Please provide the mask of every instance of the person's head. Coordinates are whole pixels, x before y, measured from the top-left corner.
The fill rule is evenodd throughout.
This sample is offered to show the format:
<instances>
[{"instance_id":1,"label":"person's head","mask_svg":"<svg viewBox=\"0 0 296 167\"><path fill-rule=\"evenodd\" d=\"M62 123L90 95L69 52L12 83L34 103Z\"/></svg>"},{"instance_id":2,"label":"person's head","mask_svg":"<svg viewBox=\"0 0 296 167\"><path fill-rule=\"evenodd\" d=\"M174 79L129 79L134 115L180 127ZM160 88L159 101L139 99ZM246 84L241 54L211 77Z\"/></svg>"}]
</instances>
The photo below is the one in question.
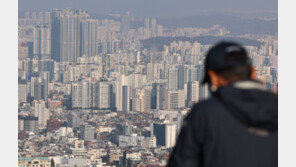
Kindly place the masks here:
<instances>
[{"instance_id":1,"label":"person's head","mask_svg":"<svg viewBox=\"0 0 296 167\"><path fill-rule=\"evenodd\" d=\"M242 80L246 80L250 79L255 80L256 76L255 75L256 73L253 67L245 49L240 45L236 43L232 42L226 42L224 41L217 44L211 48L208 52L206 56L205 63L205 75L203 83L209 83L212 87L217 88L220 86L225 86L233 82Z\"/></svg>"}]
</instances>

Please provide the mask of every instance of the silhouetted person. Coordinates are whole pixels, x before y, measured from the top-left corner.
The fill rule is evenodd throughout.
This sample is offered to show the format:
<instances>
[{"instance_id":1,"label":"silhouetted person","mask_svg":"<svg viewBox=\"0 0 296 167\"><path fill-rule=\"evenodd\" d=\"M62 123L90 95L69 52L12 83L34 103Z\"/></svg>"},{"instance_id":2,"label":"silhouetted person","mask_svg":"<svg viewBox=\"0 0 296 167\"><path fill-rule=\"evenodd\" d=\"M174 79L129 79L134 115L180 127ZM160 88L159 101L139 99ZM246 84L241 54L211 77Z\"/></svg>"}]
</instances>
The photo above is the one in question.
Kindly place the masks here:
<instances>
[{"instance_id":1,"label":"silhouetted person","mask_svg":"<svg viewBox=\"0 0 296 167\"><path fill-rule=\"evenodd\" d=\"M178 137L177 142L171 154L168 164L169 167L274 167L278 166L278 99L277 95L267 91L263 84L255 80L255 71L251 64L250 60L245 49L238 44L230 42L221 42L210 49L206 56L205 65L205 75L203 83L208 84L211 90L211 97L194 105L189 113L184 120L183 126Z\"/></svg>"}]
</instances>

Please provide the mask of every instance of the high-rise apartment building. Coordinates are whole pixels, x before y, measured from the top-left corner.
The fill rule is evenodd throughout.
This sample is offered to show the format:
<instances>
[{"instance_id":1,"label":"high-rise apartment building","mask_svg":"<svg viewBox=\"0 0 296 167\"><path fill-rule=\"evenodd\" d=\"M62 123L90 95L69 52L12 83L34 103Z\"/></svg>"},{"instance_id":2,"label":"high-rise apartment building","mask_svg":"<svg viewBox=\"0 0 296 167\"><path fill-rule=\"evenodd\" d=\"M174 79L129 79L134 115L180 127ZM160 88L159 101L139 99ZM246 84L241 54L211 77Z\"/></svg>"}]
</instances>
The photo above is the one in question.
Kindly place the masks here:
<instances>
[{"instance_id":1,"label":"high-rise apartment building","mask_svg":"<svg viewBox=\"0 0 296 167\"><path fill-rule=\"evenodd\" d=\"M40 59L50 59L51 57L51 32L49 26L44 24L44 25L36 25L33 31L33 46L34 44L33 51L34 57Z\"/></svg>"},{"instance_id":2,"label":"high-rise apartment building","mask_svg":"<svg viewBox=\"0 0 296 167\"><path fill-rule=\"evenodd\" d=\"M92 91L92 86L90 82L86 81L82 81L81 83L82 85L82 89L80 90L82 90L81 94L82 98L81 108L85 109L92 108L93 100L93 95L91 95L95 92Z\"/></svg>"},{"instance_id":3,"label":"high-rise apartment building","mask_svg":"<svg viewBox=\"0 0 296 167\"><path fill-rule=\"evenodd\" d=\"M155 18L152 18L151 21L151 26L152 34L154 37L157 36L157 22Z\"/></svg>"},{"instance_id":4,"label":"high-rise apartment building","mask_svg":"<svg viewBox=\"0 0 296 167\"><path fill-rule=\"evenodd\" d=\"M39 24L43 24L44 14L43 12L39 12L38 15L38 17L37 24L41 25Z\"/></svg>"},{"instance_id":5,"label":"high-rise apartment building","mask_svg":"<svg viewBox=\"0 0 296 167\"><path fill-rule=\"evenodd\" d=\"M93 93L95 93L92 89L93 87L91 83L87 81L82 81L80 82L72 83L71 89L72 103L72 108L77 108L88 109L93 107Z\"/></svg>"},{"instance_id":6,"label":"high-rise apartment building","mask_svg":"<svg viewBox=\"0 0 296 167\"><path fill-rule=\"evenodd\" d=\"M123 87L122 85L122 111L130 111L130 90L129 86L124 85Z\"/></svg>"},{"instance_id":7,"label":"high-rise apartment building","mask_svg":"<svg viewBox=\"0 0 296 167\"><path fill-rule=\"evenodd\" d=\"M199 75L204 75L200 73L203 72L198 70L200 69L193 67L191 68L189 68L188 71L188 77L187 82L192 81L199 81L199 77L200 79L203 77Z\"/></svg>"},{"instance_id":8,"label":"high-rise apartment building","mask_svg":"<svg viewBox=\"0 0 296 167\"><path fill-rule=\"evenodd\" d=\"M132 111L143 112L145 111L145 90L143 89L134 89L134 94L132 98Z\"/></svg>"},{"instance_id":9,"label":"high-rise apartment building","mask_svg":"<svg viewBox=\"0 0 296 167\"><path fill-rule=\"evenodd\" d=\"M93 82L85 80L78 82L72 82L71 86L72 108L77 108L88 109L92 108L105 109L115 108L115 93L113 89L113 85L109 83L105 82Z\"/></svg>"},{"instance_id":10,"label":"high-rise apartment building","mask_svg":"<svg viewBox=\"0 0 296 167\"><path fill-rule=\"evenodd\" d=\"M119 75L118 74L117 79L114 85L115 85L115 91L114 89L115 95L116 100L115 101L117 110L119 111L123 111L123 86L127 86L129 82L128 81L128 77L127 77L124 75ZM127 94L124 95L128 96Z\"/></svg>"},{"instance_id":11,"label":"high-rise apartment building","mask_svg":"<svg viewBox=\"0 0 296 167\"><path fill-rule=\"evenodd\" d=\"M151 28L150 27L150 19L149 18L145 18L144 22L146 30L147 29Z\"/></svg>"},{"instance_id":12,"label":"high-rise apartment building","mask_svg":"<svg viewBox=\"0 0 296 167\"><path fill-rule=\"evenodd\" d=\"M179 134L182 128L184 116L182 113L183 112L178 111L177 118L177 123L176 121L177 125L177 136Z\"/></svg>"},{"instance_id":13,"label":"high-rise apartment building","mask_svg":"<svg viewBox=\"0 0 296 167\"><path fill-rule=\"evenodd\" d=\"M28 45L25 43L19 43L18 46L18 60L25 60L29 57L28 54Z\"/></svg>"},{"instance_id":14,"label":"high-rise apartment building","mask_svg":"<svg viewBox=\"0 0 296 167\"><path fill-rule=\"evenodd\" d=\"M177 90L178 88L178 79L179 81L178 74L178 69L174 67L173 68L169 68L168 71L168 81L167 79L168 85L167 83L168 87L168 90Z\"/></svg>"},{"instance_id":15,"label":"high-rise apartment building","mask_svg":"<svg viewBox=\"0 0 296 167\"><path fill-rule=\"evenodd\" d=\"M197 102L198 102L199 98L199 82L197 81L190 81L189 83L188 81L187 92L187 104L186 102L187 107L189 107L193 104Z\"/></svg>"},{"instance_id":16,"label":"high-rise apartment building","mask_svg":"<svg viewBox=\"0 0 296 167\"><path fill-rule=\"evenodd\" d=\"M167 109L175 109L184 108L185 106L185 94L184 90L168 90L167 93L166 99Z\"/></svg>"},{"instance_id":17,"label":"high-rise apartment building","mask_svg":"<svg viewBox=\"0 0 296 167\"><path fill-rule=\"evenodd\" d=\"M18 116L19 130L21 131L36 132L38 131L38 119L37 117L27 116Z\"/></svg>"},{"instance_id":18,"label":"high-rise apartment building","mask_svg":"<svg viewBox=\"0 0 296 167\"><path fill-rule=\"evenodd\" d=\"M72 108L81 108L82 106L82 96L81 98L82 90L82 85L79 83L72 83L71 86L71 98L72 96L71 100Z\"/></svg>"},{"instance_id":19,"label":"high-rise apartment building","mask_svg":"<svg viewBox=\"0 0 296 167\"><path fill-rule=\"evenodd\" d=\"M163 36L163 26L161 25L157 25L157 36Z\"/></svg>"},{"instance_id":20,"label":"high-rise apartment building","mask_svg":"<svg viewBox=\"0 0 296 167\"><path fill-rule=\"evenodd\" d=\"M43 89L42 92L43 92L42 95L42 99L46 100L48 96L49 90L49 86L48 88L50 80L50 75L49 71L40 71L40 73L39 73L42 80Z\"/></svg>"},{"instance_id":21,"label":"high-rise apartment building","mask_svg":"<svg viewBox=\"0 0 296 167\"><path fill-rule=\"evenodd\" d=\"M203 100L208 98L210 96L210 92L209 88L207 84L203 85L200 85L199 90L199 100Z\"/></svg>"},{"instance_id":22,"label":"high-rise apartment building","mask_svg":"<svg viewBox=\"0 0 296 167\"><path fill-rule=\"evenodd\" d=\"M120 27L122 36L123 35L127 35L128 32L130 28L131 17L129 12L128 11L126 15L122 15L121 18L121 25Z\"/></svg>"},{"instance_id":23,"label":"high-rise apartment building","mask_svg":"<svg viewBox=\"0 0 296 167\"><path fill-rule=\"evenodd\" d=\"M50 112L49 111L45 106L45 101L41 100L37 101L34 101L34 105L35 109L34 114L35 117L38 117L38 125L39 129L43 129L46 128L47 124L47 120L48 120L50 116Z\"/></svg>"},{"instance_id":24,"label":"high-rise apartment building","mask_svg":"<svg viewBox=\"0 0 296 167\"><path fill-rule=\"evenodd\" d=\"M18 104L23 103L27 101L27 97L28 93L27 88L27 84L25 80L19 80L18 83Z\"/></svg>"},{"instance_id":25,"label":"high-rise apartment building","mask_svg":"<svg viewBox=\"0 0 296 167\"><path fill-rule=\"evenodd\" d=\"M155 148L156 146L156 137L154 136L152 137L148 137L144 138L143 143L142 141L142 146L144 149Z\"/></svg>"},{"instance_id":26,"label":"high-rise apartment building","mask_svg":"<svg viewBox=\"0 0 296 167\"><path fill-rule=\"evenodd\" d=\"M151 95L152 89L150 88L145 88L144 91L145 89L144 96L145 106L145 110L150 110L151 108Z\"/></svg>"},{"instance_id":27,"label":"high-rise apartment building","mask_svg":"<svg viewBox=\"0 0 296 167\"><path fill-rule=\"evenodd\" d=\"M98 51L97 46L97 36L98 24L98 20L90 19L86 19L88 20L82 20L81 23L81 50L80 48L81 54L79 54L83 57L85 56L89 57L94 56L96 56Z\"/></svg>"},{"instance_id":28,"label":"high-rise apartment building","mask_svg":"<svg viewBox=\"0 0 296 167\"><path fill-rule=\"evenodd\" d=\"M48 71L49 73L49 82L53 81L54 79L55 65L54 60L50 59L45 59L47 60L42 60L38 61L38 71L40 72L44 71Z\"/></svg>"},{"instance_id":29,"label":"high-rise apartment building","mask_svg":"<svg viewBox=\"0 0 296 167\"><path fill-rule=\"evenodd\" d=\"M166 100L166 84L164 83L153 83L152 87L151 96L151 109L158 109L162 110L166 108L165 102Z\"/></svg>"},{"instance_id":30,"label":"high-rise apartment building","mask_svg":"<svg viewBox=\"0 0 296 167\"><path fill-rule=\"evenodd\" d=\"M27 77L26 79L28 82L28 79L32 76L33 72L33 62L31 60L27 59L25 60L21 60L20 65L20 70L21 70L27 73Z\"/></svg>"},{"instance_id":31,"label":"high-rise apartment building","mask_svg":"<svg viewBox=\"0 0 296 167\"><path fill-rule=\"evenodd\" d=\"M67 62L76 62L78 57L81 56L81 41L82 37L81 36L81 21L89 19L90 16L85 12L87 11L80 10L64 9L62 10L55 10L53 11L51 16L52 22L52 56L56 61ZM86 30L84 35L89 34Z\"/></svg>"},{"instance_id":32,"label":"high-rise apartment building","mask_svg":"<svg viewBox=\"0 0 296 167\"><path fill-rule=\"evenodd\" d=\"M152 130L153 134L156 138L157 143L156 141L157 146L165 146L167 148L173 147L175 145L176 139L176 125L174 124L166 124L154 123L153 126Z\"/></svg>"},{"instance_id":33,"label":"high-rise apartment building","mask_svg":"<svg viewBox=\"0 0 296 167\"><path fill-rule=\"evenodd\" d=\"M50 24L51 22L50 16L50 12L44 12L43 23L44 24Z\"/></svg>"},{"instance_id":34,"label":"high-rise apartment building","mask_svg":"<svg viewBox=\"0 0 296 167\"><path fill-rule=\"evenodd\" d=\"M95 139L95 128L89 125L82 125L81 127L81 131L80 138L86 141L90 141Z\"/></svg>"},{"instance_id":35,"label":"high-rise apartment building","mask_svg":"<svg viewBox=\"0 0 296 167\"><path fill-rule=\"evenodd\" d=\"M178 84L177 88L180 89L184 89L185 81L185 70L184 66L179 66L178 69L178 78L177 76L178 79L177 84Z\"/></svg>"},{"instance_id":36,"label":"high-rise apartment building","mask_svg":"<svg viewBox=\"0 0 296 167\"><path fill-rule=\"evenodd\" d=\"M76 113L70 113L67 118L67 121L70 127L75 128L79 128L80 126L80 119L78 114Z\"/></svg>"},{"instance_id":37,"label":"high-rise apartment building","mask_svg":"<svg viewBox=\"0 0 296 167\"><path fill-rule=\"evenodd\" d=\"M30 95L36 100L43 100L41 99L45 100L47 97L48 88L46 84L46 80L45 80L41 77L31 77L30 88Z\"/></svg>"},{"instance_id":38,"label":"high-rise apartment building","mask_svg":"<svg viewBox=\"0 0 296 167\"><path fill-rule=\"evenodd\" d=\"M111 103L111 95L112 95L110 90L111 88L109 83L105 82L98 82L96 85L96 107L100 109L107 109L111 107L110 105Z\"/></svg>"}]
</instances>

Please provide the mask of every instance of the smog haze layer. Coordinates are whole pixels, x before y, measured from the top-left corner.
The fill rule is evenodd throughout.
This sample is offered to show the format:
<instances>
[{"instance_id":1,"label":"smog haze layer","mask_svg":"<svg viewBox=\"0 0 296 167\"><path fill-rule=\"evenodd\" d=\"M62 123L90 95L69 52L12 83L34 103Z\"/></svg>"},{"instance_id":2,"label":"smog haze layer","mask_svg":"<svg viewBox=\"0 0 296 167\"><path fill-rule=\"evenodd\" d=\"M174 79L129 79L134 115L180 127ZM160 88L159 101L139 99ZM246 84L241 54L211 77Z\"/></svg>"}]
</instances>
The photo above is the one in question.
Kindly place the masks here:
<instances>
[{"instance_id":1,"label":"smog haze layer","mask_svg":"<svg viewBox=\"0 0 296 167\"><path fill-rule=\"evenodd\" d=\"M192 16L210 14L223 14L235 16L255 18L277 18L277 0L223 0L225 1L217 0L144 0L19 0L18 5L20 14L21 14L27 11L49 11L55 8L82 8L88 10L89 13L104 15L112 13L124 13L127 11L131 11L131 13L141 17L173 18L178 17Z\"/></svg>"}]
</instances>

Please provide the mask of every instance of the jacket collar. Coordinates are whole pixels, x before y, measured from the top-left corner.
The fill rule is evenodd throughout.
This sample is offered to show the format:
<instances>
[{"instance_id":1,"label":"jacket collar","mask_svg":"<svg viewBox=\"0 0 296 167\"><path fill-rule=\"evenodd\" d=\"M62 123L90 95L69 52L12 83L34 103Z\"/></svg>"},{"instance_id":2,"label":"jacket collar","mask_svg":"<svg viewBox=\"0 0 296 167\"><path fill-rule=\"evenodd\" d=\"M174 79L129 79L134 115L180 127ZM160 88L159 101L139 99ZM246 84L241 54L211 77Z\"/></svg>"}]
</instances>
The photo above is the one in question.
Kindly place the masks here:
<instances>
[{"instance_id":1,"label":"jacket collar","mask_svg":"<svg viewBox=\"0 0 296 167\"><path fill-rule=\"evenodd\" d=\"M267 91L267 89L261 82L252 80L244 80L242 81L238 81L231 84L234 88L243 89L252 89L264 91Z\"/></svg>"}]
</instances>

